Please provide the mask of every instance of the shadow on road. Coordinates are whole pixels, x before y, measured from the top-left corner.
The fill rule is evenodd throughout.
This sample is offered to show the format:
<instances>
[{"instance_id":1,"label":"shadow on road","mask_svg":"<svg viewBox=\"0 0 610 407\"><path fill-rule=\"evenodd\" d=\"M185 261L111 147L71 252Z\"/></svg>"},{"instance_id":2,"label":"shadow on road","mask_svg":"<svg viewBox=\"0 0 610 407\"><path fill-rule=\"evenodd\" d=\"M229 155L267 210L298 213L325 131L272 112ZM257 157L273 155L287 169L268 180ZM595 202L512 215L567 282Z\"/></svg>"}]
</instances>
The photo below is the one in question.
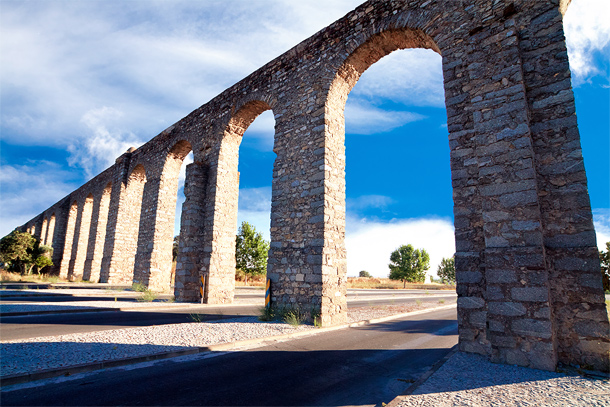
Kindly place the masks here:
<instances>
[{"instance_id":1,"label":"shadow on road","mask_svg":"<svg viewBox=\"0 0 610 407\"><path fill-rule=\"evenodd\" d=\"M83 378L49 384L32 391L28 389L2 392L2 406L15 405L203 405L222 406L383 405L402 393L437 361L449 352L449 348L411 350L384 350L374 349L294 351L278 350L259 350L225 353L211 353L189 361L169 359L138 369L119 368L90 374ZM105 347L107 351L123 352L154 351L155 347L151 345L85 344L66 344L74 354L90 352L90 346Z\"/></svg>"}]
</instances>

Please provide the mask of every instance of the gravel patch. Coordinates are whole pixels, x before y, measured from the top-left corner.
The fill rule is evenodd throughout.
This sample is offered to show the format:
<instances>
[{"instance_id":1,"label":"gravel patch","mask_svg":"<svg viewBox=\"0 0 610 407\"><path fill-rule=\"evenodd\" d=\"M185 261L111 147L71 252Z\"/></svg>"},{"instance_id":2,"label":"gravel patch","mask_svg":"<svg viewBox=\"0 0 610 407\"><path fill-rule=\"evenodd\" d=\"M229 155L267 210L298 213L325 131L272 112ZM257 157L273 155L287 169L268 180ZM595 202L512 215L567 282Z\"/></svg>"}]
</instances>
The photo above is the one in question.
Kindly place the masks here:
<instances>
[{"instance_id":1,"label":"gravel patch","mask_svg":"<svg viewBox=\"0 0 610 407\"><path fill-rule=\"evenodd\" d=\"M480 355L456 353L437 371L425 382L414 391L413 395L404 396L403 400L392 406L409 407L415 406L422 407L475 406L520 407L530 406L577 407L606 407L610 405L610 384L608 380L599 380L560 373L550 372L508 365L493 364Z\"/></svg>"},{"instance_id":2,"label":"gravel patch","mask_svg":"<svg viewBox=\"0 0 610 407\"><path fill-rule=\"evenodd\" d=\"M215 322L174 324L132 328L48 337L29 338L24 340L9 341L0 343L0 368L2 376L41 371L81 364L113 360L187 349L237 341L285 334L315 329L313 326L303 325L296 327L282 323L259 322L256 317L242 317Z\"/></svg>"},{"instance_id":3,"label":"gravel patch","mask_svg":"<svg viewBox=\"0 0 610 407\"><path fill-rule=\"evenodd\" d=\"M350 307L348 310L348 323L352 323L367 320L381 318L388 316L436 307L443 305L448 305L450 304L440 303L423 302L419 305L415 304L385 305L364 307Z\"/></svg>"},{"instance_id":4,"label":"gravel patch","mask_svg":"<svg viewBox=\"0 0 610 407\"><path fill-rule=\"evenodd\" d=\"M181 303L157 302L118 301L64 301L56 303L44 302L36 302L0 304L0 313L5 314L15 312L29 312L52 311L81 310L101 308L122 308L161 307L183 307L187 304Z\"/></svg>"}]
</instances>

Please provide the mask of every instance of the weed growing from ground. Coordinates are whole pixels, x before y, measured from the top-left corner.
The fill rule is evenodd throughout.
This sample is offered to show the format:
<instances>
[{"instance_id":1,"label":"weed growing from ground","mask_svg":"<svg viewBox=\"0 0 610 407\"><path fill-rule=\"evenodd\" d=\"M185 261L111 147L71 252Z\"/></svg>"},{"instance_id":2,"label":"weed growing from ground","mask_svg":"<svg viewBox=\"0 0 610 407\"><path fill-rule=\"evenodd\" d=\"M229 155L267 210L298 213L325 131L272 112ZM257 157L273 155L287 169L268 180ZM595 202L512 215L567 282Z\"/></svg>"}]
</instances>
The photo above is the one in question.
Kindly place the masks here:
<instances>
[{"instance_id":1,"label":"weed growing from ground","mask_svg":"<svg viewBox=\"0 0 610 407\"><path fill-rule=\"evenodd\" d=\"M138 292L144 292L148 290L146 286L144 284L140 283L133 283L132 286L132 290Z\"/></svg>"},{"instance_id":2,"label":"weed growing from ground","mask_svg":"<svg viewBox=\"0 0 610 407\"><path fill-rule=\"evenodd\" d=\"M142 292L141 296L137 298L138 303L139 302L150 302L154 301L157 298L158 294L150 290L146 289L146 290Z\"/></svg>"},{"instance_id":3,"label":"weed growing from ground","mask_svg":"<svg viewBox=\"0 0 610 407\"><path fill-rule=\"evenodd\" d=\"M422 302L421 300L417 299L416 302L417 306L421 306Z\"/></svg>"},{"instance_id":4,"label":"weed growing from ground","mask_svg":"<svg viewBox=\"0 0 610 407\"><path fill-rule=\"evenodd\" d=\"M443 300L442 298L440 301L439 299L439 304L444 304L445 302L444 298Z\"/></svg>"},{"instance_id":5,"label":"weed growing from ground","mask_svg":"<svg viewBox=\"0 0 610 407\"><path fill-rule=\"evenodd\" d=\"M204 318L204 314L191 313L190 315L189 313L189 318L194 322L200 323L203 322Z\"/></svg>"}]
</instances>

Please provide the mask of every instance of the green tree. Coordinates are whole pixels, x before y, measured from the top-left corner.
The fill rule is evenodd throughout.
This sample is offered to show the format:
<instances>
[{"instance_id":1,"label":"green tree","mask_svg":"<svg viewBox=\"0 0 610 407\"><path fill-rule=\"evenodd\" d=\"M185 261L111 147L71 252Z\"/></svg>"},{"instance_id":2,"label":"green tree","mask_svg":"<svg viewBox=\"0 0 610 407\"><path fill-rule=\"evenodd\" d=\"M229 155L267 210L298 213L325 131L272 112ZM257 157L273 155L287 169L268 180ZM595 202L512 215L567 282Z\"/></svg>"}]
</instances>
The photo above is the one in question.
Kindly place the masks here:
<instances>
[{"instance_id":1,"label":"green tree","mask_svg":"<svg viewBox=\"0 0 610 407\"><path fill-rule=\"evenodd\" d=\"M391 254L389 267L390 271L389 278L393 280L399 280L403 282L403 288L406 287L406 282L421 282L425 281L425 271L429 269L429 254L423 249L419 249L415 250L412 245L402 245Z\"/></svg>"},{"instance_id":2,"label":"green tree","mask_svg":"<svg viewBox=\"0 0 610 407\"><path fill-rule=\"evenodd\" d=\"M455 273L455 261L453 257L447 259L443 258L440 263L437 270L437 274L440 278L442 283L447 284L454 284L456 280Z\"/></svg>"},{"instance_id":3,"label":"green tree","mask_svg":"<svg viewBox=\"0 0 610 407\"><path fill-rule=\"evenodd\" d=\"M49 246L40 245L38 240L30 234L15 230L8 235L0 239L0 260L5 263L15 267L22 275L31 273L32 269L37 266L39 270L45 267L53 264L50 258L52 250Z\"/></svg>"},{"instance_id":4,"label":"green tree","mask_svg":"<svg viewBox=\"0 0 610 407\"><path fill-rule=\"evenodd\" d=\"M363 270L359 272L359 277L367 278L371 278L373 276L367 271Z\"/></svg>"},{"instance_id":5,"label":"green tree","mask_svg":"<svg viewBox=\"0 0 610 407\"><path fill-rule=\"evenodd\" d=\"M177 260L179 244L180 235L176 235L173 240L172 255L172 261L174 262Z\"/></svg>"},{"instance_id":6,"label":"green tree","mask_svg":"<svg viewBox=\"0 0 610 407\"><path fill-rule=\"evenodd\" d=\"M603 289L606 291L610 291L610 242L606 242L606 252L602 251L599 252L600 258L601 267L603 283Z\"/></svg>"},{"instance_id":7,"label":"green tree","mask_svg":"<svg viewBox=\"0 0 610 407\"><path fill-rule=\"evenodd\" d=\"M240 227L236 239L236 268L245 274L245 282L247 286L248 275L252 276L257 275L264 275L266 271L268 251L270 247L268 242L263 238L261 233L257 232L254 226L244 221Z\"/></svg>"}]
</instances>

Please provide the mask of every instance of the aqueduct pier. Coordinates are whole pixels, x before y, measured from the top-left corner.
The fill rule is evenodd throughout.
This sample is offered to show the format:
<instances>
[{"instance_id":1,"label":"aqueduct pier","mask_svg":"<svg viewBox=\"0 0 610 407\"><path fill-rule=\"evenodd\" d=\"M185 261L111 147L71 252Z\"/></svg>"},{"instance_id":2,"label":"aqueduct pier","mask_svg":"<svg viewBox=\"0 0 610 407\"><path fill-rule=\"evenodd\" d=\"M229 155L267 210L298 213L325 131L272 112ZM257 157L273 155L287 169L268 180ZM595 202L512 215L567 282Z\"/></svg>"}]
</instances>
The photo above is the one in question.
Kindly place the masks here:
<instances>
[{"instance_id":1,"label":"aqueduct pier","mask_svg":"<svg viewBox=\"0 0 610 407\"><path fill-rule=\"evenodd\" d=\"M367 2L234 85L140 147L120 155L115 164L21 227L54 248L53 262L60 276L112 283L140 282L155 290L170 288L171 250L179 170L185 156L192 150L195 161L187 167L174 295L180 301L199 301L198 281L201 274L208 278L204 298L208 304L233 301L238 190L238 149L244 132L260 113L271 109L275 117L274 162L272 190L271 237L267 276L273 283L273 302L319 308L323 325L338 324L346 320L346 297L344 108L349 92L367 68L395 49L428 48L442 55L454 204L459 332L460 350L488 355L493 361L553 370L559 362L608 370L609 328L577 122L562 21L569 0L415 0Z\"/></svg>"}]
</instances>

